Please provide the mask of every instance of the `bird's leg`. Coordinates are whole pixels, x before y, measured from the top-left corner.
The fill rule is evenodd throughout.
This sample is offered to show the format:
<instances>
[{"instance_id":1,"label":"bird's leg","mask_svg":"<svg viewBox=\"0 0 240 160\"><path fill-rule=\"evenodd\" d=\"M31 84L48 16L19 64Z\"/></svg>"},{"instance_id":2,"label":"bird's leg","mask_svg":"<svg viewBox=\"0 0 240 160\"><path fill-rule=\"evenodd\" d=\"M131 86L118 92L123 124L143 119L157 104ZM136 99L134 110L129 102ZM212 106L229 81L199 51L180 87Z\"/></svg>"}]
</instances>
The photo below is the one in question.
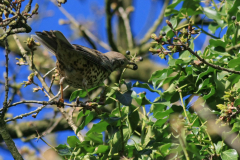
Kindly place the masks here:
<instances>
[{"instance_id":1,"label":"bird's leg","mask_svg":"<svg viewBox=\"0 0 240 160\"><path fill-rule=\"evenodd\" d=\"M63 82L65 78L66 77L62 77L60 80L59 85L60 83L60 90L61 96L58 101L58 107L64 107L64 103L63 94Z\"/></svg>"}]
</instances>

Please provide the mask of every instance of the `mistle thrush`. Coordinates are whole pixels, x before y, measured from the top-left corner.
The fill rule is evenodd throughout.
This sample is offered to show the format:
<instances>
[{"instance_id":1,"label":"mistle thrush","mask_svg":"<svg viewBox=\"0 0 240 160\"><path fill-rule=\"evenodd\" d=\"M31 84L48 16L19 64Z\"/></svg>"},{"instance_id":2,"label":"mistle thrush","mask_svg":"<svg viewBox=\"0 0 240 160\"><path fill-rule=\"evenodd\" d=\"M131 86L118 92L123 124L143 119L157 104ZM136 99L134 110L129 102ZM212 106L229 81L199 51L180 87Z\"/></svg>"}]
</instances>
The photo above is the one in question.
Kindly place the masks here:
<instances>
[{"instance_id":1,"label":"mistle thrush","mask_svg":"<svg viewBox=\"0 0 240 160\"><path fill-rule=\"evenodd\" d=\"M68 84L76 88L86 89L92 88L100 84L115 70L119 68L130 68L135 70L139 67L135 63L131 62L122 54L117 52L111 51L104 54L99 51L82 46L81 45L71 44L69 42L65 37L60 31L45 31L41 32L36 32L36 35L31 36L42 44L51 52L55 55L57 59L56 64L58 70L61 78ZM134 65L131 68L130 65ZM64 97L62 95L61 99ZM61 88L62 90L62 83Z\"/></svg>"}]
</instances>

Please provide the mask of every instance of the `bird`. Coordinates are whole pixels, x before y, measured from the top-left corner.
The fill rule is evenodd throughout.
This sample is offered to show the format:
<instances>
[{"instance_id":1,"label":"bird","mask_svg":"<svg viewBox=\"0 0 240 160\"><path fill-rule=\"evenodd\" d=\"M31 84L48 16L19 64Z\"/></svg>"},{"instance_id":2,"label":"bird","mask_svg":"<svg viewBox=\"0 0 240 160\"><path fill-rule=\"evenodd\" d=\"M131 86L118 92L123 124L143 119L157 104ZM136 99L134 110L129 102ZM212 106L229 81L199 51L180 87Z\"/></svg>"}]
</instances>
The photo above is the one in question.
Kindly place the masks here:
<instances>
[{"instance_id":1,"label":"bird","mask_svg":"<svg viewBox=\"0 0 240 160\"><path fill-rule=\"evenodd\" d=\"M108 53L103 53L97 50L93 49L80 45L75 44L71 44L67 39L60 31L54 30L49 30L51 31L36 32L35 31L36 35L32 35L33 38L40 43L56 56L56 67L59 73L60 77L60 85L61 97L58 101L64 102L63 97L63 82L75 88L79 88L87 90L91 88L96 87L101 84L104 80L108 78L112 72L118 69L129 68L133 70L137 70L138 66L134 62L130 62L124 55L118 52L112 51L106 52Z\"/></svg>"}]
</instances>

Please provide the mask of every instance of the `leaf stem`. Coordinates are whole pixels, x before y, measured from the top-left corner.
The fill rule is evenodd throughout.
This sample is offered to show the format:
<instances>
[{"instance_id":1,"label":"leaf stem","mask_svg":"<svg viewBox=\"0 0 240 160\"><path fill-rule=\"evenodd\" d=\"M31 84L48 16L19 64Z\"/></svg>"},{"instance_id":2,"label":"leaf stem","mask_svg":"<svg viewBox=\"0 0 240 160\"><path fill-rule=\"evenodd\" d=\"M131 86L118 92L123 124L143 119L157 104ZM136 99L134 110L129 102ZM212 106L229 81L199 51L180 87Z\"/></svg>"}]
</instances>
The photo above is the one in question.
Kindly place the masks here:
<instances>
[{"instance_id":1,"label":"leaf stem","mask_svg":"<svg viewBox=\"0 0 240 160\"><path fill-rule=\"evenodd\" d=\"M145 134L144 135L145 130L145 126L146 124L144 120L144 119L146 116L146 110L144 105L142 106L143 112L142 124L141 133L141 144L143 145L144 144L144 140Z\"/></svg>"},{"instance_id":2,"label":"leaf stem","mask_svg":"<svg viewBox=\"0 0 240 160\"><path fill-rule=\"evenodd\" d=\"M120 119L121 117L120 126L120 130L122 145L122 149L121 153L123 156L124 150L124 140L123 131L123 127L122 116L121 111L120 102L117 102L119 111Z\"/></svg>"},{"instance_id":3,"label":"leaf stem","mask_svg":"<svg viewBox=\"0 0 240 160\"><path fill-rule=\"evenodd\" d=\"M179 136L179 140L180 144L182 147L182 149L186 158L186 160L190 160L189 156L186 149L182 138L180 134Z\"/></svg>"},{"instance_id":4,"label":"leaf stem","mask_svg":"<svg viewBox=\"0 0 240 160\"><path fill-rule=\"evenodd\" d=\"M38 138L40 139L45 143L51 148L58 153L57 149L54 148L56 147L54 147L48 143L44 140L43 139L43 138L39 136Z\"/></svg>"},{"instance_id":5,"label":"leaf stem","mask_svg":"<svg viewBox=\"0 0 240 160\"><path fill-rule=\"evenodd\" d=\"M214 154L216 154L216 150L215 146L212 141L211 137L207 130L207 128L204 129L208 137L210 142L213 147ZM200 122L203 124L202 120L199 118ZM206 122L207 122L207 121L206 120Z\"/></svg>"},{"instance_id":6,"label":"leaf stem","mask_svg":"<svg viewBox=\"0 0 240 160\"><path fill-rule=\"evenodd\" d=\"M122 150L120 154L123 155L124 151L124 143L123 128L123 123L122 119L121 106L119 101L117 101L118 108L119 110L119 114L121 119L120 124L120 130L122 145ZM124 68L121 74L119 81L119 88L120 90L121 81L124 73L126 69L127 68Z\"/></svg>"},{"instance_id":7,"label":"leaf stem","mask_svg":"<svg viewBox=\"0 0 240 160\"><path fill-rule=\"evenodd\" d=\"M187 115L186 109L184 104L182 94L180 90L180 87L178 90L180 98L184 112L185 115L187 119L188 123L190 123L189 119ZM182 86L181 88L183 88Z\"/></svg>"}]
</instances>

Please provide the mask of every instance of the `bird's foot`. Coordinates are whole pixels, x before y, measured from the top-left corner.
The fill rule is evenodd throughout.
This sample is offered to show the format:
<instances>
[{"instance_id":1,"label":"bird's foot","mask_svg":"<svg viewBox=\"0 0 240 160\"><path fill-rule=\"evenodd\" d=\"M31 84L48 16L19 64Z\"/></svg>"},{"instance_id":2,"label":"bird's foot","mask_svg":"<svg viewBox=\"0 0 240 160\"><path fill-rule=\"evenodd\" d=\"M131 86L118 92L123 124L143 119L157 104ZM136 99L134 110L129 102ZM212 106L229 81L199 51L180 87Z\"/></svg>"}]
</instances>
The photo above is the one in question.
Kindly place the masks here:
<instances>
[{"instance_id":1,"label":"bird's foot","mask_svg":"<svg viewBox=\"0 0 240 160\"><path fill-rule=\"evenodd\" d=\"M57 107L62 108L64 108L64 99L63 98L59 98L58 102L57 103Z\"/></svg>"},{"instance_id":2,"label":"bird's foot","mask_svg":"<svg viewBox=\"0 0 240 160\"><path fill-rule=\"evenodd\" d=\"M85 102L84 105L83 104L85 110L89 110L92 111L93 109L99 114L103 113L102 112L100 108L98 108L99 103L97 102L92 101L90 102Z\"/></svg>"}]
</instances>

